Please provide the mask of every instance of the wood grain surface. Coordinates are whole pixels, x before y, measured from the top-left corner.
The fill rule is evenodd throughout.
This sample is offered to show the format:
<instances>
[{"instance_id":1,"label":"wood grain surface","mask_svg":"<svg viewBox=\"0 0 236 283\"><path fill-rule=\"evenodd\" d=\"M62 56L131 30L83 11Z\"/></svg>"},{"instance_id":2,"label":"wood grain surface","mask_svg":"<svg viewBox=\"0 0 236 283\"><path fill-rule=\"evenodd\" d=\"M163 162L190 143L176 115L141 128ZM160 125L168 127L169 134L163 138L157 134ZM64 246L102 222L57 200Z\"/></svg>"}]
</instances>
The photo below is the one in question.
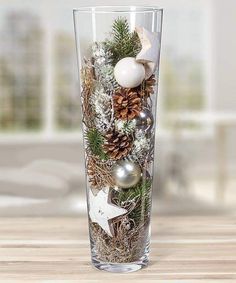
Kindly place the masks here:
<instances>
[{"instance_id":1,"label":"wood grain surface","mask_svg":"<svg viewBox=\"0 0 236 283\"><path fill-rule=\"evenodd\" d=\"M184 282L236 282L236 217L164 217L152 216L152 238L150 262L148 267L137 272L126 274L113 274L96 270L90 265L90 251L87 227L87 219L83 216L76 218L0 218L0 282L83 282L87 283L92 282L144 282Z\"/></svg>"}]
</instances>

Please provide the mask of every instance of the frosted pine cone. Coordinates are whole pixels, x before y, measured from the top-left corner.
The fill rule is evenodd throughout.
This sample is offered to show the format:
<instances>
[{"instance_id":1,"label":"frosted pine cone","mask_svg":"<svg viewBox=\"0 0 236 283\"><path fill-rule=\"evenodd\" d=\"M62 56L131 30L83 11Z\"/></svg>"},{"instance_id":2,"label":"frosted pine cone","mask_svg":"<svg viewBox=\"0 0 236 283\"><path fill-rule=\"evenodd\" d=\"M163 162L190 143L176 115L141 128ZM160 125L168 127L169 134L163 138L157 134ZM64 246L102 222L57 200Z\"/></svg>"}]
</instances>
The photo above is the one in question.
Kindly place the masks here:
<instances>
[{"instance_id":1,"label":"frosted pine cone","mask_svg":"<svg viewBox=\"0 0 236 283\"><path fill-rule=\"evenodd\" d=\"M104 43L97 43L96 41L92 47L93 64L95 72L95 75L98 81L103 85L104 89L108 91L109 92L113 92L117 87L118 89L118 84L115 79L114 74L114 68L111 63L112 61L111 57L112 55L110 51Z\"/></svg>"},{"instance_id":2,"label":"frosted pine cone","mask_svg":"<svg viewBox=\"0 0 236 283\"><path fill-rule=\"evenodd\" d=\"M95 119L95 123L98 130L103 133L107 131L109 128L111 124L112 120L112 97L108 94L105 91L102 86L98 86L95 90L93 94L90 99L91 105L92 105L96 115Z\"/></svg>"},{"instance_id":3,"label":"frosted pine cone","mask_svg":"<svg viewBox=\"0 0 236 283\"><path fill-rule=\"evenodd\" d=\"M112 65L108 64L106 65L100 66L99 70L97 67L96 72L97 76L99 80L102 84L105 89L111 92L118 88L118 84L116 80L115 81L114 72L114 68Z\"/></svg>"}]
</instances>

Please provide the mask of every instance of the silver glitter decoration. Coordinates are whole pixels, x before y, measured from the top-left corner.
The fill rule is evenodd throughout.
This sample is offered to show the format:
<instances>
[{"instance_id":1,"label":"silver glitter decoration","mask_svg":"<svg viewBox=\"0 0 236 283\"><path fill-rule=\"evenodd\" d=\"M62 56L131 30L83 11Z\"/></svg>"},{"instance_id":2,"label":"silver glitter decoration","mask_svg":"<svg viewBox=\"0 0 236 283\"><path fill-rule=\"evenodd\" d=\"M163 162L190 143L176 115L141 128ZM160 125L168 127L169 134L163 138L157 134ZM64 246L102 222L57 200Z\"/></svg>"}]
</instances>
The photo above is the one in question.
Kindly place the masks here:
<instances>
[{"instance_id":1,"label":"silver glitter decoration","mask_svg":"<svg viewBox=\"0 0 236 283\"><path fill-rule=\"evenodd\" d=\"M101 132L104 133L110 128L113 118L112 105L112 97L108 94L105 92L104 88L100 85L98 85L95 90L90 99L90 102L93 107L96 114L95 121L97 129Z\"/></svg>"},{"instance_id":2,"label":"silver glitter decoration","mask_svg":"<svg viewBox=\"0 0 236 283\"><path fill-rule=\"evenodd\" d=\"M97 79L103 86L105 90L111 93L117 88L119 87L115 79L114 74L114 68L111 63L111 53L106 47L105 43L99 43L95 42L92 48L93 63L95 71L95 76L96 74Z\"/></svg>"},{"instance_id":3,"label":"silver glitter decoration","mask_svg":"<svg viewBox=\"0 0 236 283\"><path fill-rule=\"evenodd\" d=\"M147 137L143 131L142 130L138 130L135 134L135 140L134 140L132 149L128 157L129 160L142 164L146 162L150 162L153 160L154 148L154 139L153 132L151 136Z\"/></svg>"},{"instance_id":4,"label":"silver glitter decoration","mask_svg":"<svg viewBox=\"0 0 236 283\"><path fill-rule=\"evenodd\" d=\"M110 51L106 48L105 44L101 42L100 43L96 42L95 42L92 47L92 55L96 63L96 65L98 65L111 64L112 60L111 59L111 55L112 55Z\"/></svg>"},{"instance_id":5,"label":"silver glitter decoration","mask_svg":"<svg viewBox=\"0 0 236 283\"><path fill-rule=\"evenodd\" d=\"M133 147L132 154L136 156L138 158L140 158L143 154L143 153L148 151L150 143L150 139L146 138L148 137L142 136L141 138L135 139L134 144L133 142Z\"/></svg>"},{"instance_id":6,"label":"silver glitter decoration","mask_svg":"<svg viewBox=\"0 0 236 283\"><path fill-rule=\"evenodd\" d=\"M135 131L136 125L136 120L133 119L133 120L126 121L119 119L115 121L115 127L117 131L123 134L129 135L133 133Z\"/></svg>"}]
</instances>

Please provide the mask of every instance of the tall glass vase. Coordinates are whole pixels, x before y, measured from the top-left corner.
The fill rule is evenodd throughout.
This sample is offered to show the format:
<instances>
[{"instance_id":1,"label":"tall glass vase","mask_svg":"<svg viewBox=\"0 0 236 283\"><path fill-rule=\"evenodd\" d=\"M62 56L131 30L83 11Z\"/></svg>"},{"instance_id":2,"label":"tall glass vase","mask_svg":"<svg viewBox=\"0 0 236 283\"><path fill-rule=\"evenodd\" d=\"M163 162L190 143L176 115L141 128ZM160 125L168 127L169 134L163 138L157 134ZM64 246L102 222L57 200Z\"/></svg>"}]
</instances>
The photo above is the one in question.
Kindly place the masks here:
<instances>
[{"instance_id":1,"label":"tall glass vase","mask_svg":"<svg viewBox=\"0 0 236 283\"><path fill-rule=\"evenodd\" d=\"M148 264L150 236L150 219L152 196L152 188L154 153L156 114L157 86L159 71L159 61L161 38L162 10L155 7L85 7L74 10L74 20L78 61L81 101L86 173L87 181L87 202L92 261L96 268L112 272L130 272L140 269Z\"/></svg>"}]
</instances>

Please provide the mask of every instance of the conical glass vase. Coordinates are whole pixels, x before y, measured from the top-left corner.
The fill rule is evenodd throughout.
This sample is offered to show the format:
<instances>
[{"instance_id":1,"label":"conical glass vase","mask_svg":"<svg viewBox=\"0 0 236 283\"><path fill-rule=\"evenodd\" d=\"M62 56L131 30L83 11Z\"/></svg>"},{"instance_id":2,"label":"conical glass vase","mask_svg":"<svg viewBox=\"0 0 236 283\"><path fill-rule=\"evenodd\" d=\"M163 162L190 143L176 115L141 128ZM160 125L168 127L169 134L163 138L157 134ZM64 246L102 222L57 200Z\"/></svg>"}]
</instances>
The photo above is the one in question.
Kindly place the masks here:
<instances>
[{"instance_id":1,"label":"conical glass vase","mask_svg":"<svg viewBox=\"0 0 236 283\"><path fill-rule=\"evenodd\" d=\"M100 7L85 7L74 10L74 21L78 61L85 158L85 164L87 184L87 203L91 249L92 263L96 268L112 272L130 272L140 269L148 264L150 236L150 220L152 197L152 187L154 156L157 92L161 38L162 16L162 10L155 7Z\"/></svg>"}]
</instances>

